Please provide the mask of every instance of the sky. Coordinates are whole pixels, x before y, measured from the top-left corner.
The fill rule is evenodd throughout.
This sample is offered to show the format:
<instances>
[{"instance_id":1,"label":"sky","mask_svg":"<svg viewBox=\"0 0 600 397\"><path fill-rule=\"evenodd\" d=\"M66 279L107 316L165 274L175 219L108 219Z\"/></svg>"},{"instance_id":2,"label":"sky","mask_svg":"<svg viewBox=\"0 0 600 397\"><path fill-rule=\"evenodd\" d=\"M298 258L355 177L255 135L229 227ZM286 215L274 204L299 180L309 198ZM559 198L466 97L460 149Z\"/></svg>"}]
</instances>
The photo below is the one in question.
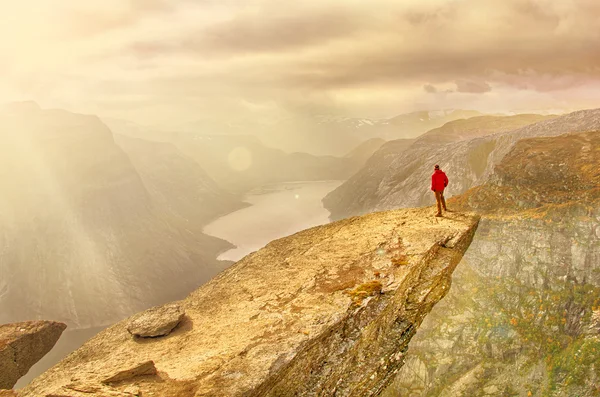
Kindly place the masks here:
<instances>
[{"instance_id":1,"label":"sky","mask_svg":"<svg viewBox=\"0 0 600 397\"><path fill-rule=\"evenodd\" d=\"M495 112L590 108L600 106L600 1L594 0L177 0L22 0L0 2L0 102L32 99L44 107L57 107L79 112L132 120L142 124L165 126L207 118L227 121L244 117L269 118L323 114L379 118L416 110L456 108Z\"/></svg>"}]
</instances>

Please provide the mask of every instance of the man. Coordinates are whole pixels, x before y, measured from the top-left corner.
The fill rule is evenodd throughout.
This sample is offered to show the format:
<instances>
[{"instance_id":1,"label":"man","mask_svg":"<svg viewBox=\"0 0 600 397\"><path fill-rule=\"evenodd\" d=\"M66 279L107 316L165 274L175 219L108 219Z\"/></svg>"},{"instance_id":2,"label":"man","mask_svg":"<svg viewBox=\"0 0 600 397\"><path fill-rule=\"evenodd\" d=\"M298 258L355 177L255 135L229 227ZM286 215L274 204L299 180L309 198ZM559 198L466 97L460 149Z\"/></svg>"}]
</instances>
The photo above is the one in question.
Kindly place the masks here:
<instances>
[{"instance_id":1,"label":"man","mask_svg":"<svg viewBox=\"0 0 600 397\"><path fill-rule=\"evenodd\" d=\"M444 190L448 183L448 179L445 173L440 169L439 165L435 165L434 170L432 177L431 189L434 193L436 198L438 213L437 211L436 217L442 217L442 206L445 212L447 211L446 204L444 196Z\"/></svg>"}]
</instances>

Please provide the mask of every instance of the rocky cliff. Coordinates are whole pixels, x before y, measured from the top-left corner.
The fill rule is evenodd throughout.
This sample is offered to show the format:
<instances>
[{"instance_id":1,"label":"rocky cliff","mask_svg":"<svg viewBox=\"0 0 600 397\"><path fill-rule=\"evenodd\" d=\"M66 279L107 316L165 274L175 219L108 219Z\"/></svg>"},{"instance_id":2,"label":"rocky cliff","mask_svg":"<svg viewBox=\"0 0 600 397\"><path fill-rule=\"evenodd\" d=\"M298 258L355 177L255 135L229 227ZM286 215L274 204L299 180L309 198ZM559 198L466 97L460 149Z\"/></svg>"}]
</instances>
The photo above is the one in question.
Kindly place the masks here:
<instances>
[{"instance_id":1,"label":"rocky cliff","mask_svg":"<svg viewBox=\"0 0 600 397\"><path fill-rule=\"evenodd\" d=\"M11 389L21 377L27 373L32 366L51 350L65 329L67 325L60 323L45 321L29 322L8 324L0 326L0 389Z\"/></svg>"},{"instance_id":2,"label":"rocky cliff","mask_svg":"<svg viewBox=\"0 0 600 397\"><path fill-rule=\"evenodd\" d=\"M142 178L127 155L115 143L111 131L96 117L75 114L59 110L43 110L34 104L15 104L0 111L0 225L0 323L49 318L67 323L73 328L83 328L110 324L153 304L181 298L222 269L222 265L214 260L218 252L229 246L226 242L201 234L177 211L173 211L146 189L149 178L145 171ZM156 186L167 189L154 179L149 180ZM171 206L179 204L174 199ZM141 164L136 155L136 164Z\"/></svg>"},{"instance_id":3,"label":"rocky cliff","mask_svg":"<svg viewBox=\"0 0 600 397\"><path fill-rule=\"evenodd\" d=\"M478 232L460 266L454 274L452 290L427 318L413 340L407 363L384 396L587 396L597 396L600 391L600 253L600 132L588 132L545 138L526 139L517 143L496 168L488 183L470 190L448 203L451 207L475 210L483 215Z\"/></svg>"},{"instance_id":4,"label":"rocky cliff","mask_svg":"<svg viewBox=\"0 0 600 397\"><path fill-rule=\"evenodd\" d=\"M449 291L451 274L472 240L478 223L477 215L455 212L444 218L434 218L432 208L379 212L310 229L270 243L264 248L246 257L194 292L179 304L187 312L180 325L168 336L148 339L133 337L127 330L132 325L126 320L102 332L64 360L20 391L20 396L176 396L373 396L380 393L403 363L409 341L428 312Z\"/></svg>"},{"instance_id":5,"label":"rocky cliff","mask_svg":"<svg viewBox=\"0 0 600 397\"><path fill-rule=\"evenodd\" d=\"M365 167L323 200L324 204L332 213L332 219L379 210L401 207L412 207L431 204L435 201L429 189L433 165L440 164L443 170L447 172L451 181L447 191L447 196L460 194L472 187L484 183L493 172L494 168L520 139L531 137L560 135L564 133L590 131L600 128L600 109L576 112L555 118L532 115L521 115L506 117L491 117L475 118L446 124L442 129L428 133L414 143L409 150L389 153L381 163L369 161Z\"/></svg>"}]
</instances>

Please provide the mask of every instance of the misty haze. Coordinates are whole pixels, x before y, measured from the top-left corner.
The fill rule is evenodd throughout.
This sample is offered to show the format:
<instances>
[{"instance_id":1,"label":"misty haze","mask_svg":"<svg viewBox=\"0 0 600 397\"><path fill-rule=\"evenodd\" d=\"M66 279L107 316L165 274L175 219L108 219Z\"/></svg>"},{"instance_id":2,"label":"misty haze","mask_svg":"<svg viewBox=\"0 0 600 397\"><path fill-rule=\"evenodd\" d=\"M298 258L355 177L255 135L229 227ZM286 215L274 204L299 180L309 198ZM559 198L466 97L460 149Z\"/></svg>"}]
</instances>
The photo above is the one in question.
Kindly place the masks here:
<instances>
[{"instance_id":1,"label":"misty haze","mask_svg":"<svg viewBox=\"0 0 600 397\"><path fill-rule=\"evenodd\" d=\"M0 396L23 397L377 396L444 397L457 396L600 397L600 3L595 0L305 0L298 2L266 0L231 1L157 0L28 0L0 5L0 246Z\"/></svg>"}]
</instances>

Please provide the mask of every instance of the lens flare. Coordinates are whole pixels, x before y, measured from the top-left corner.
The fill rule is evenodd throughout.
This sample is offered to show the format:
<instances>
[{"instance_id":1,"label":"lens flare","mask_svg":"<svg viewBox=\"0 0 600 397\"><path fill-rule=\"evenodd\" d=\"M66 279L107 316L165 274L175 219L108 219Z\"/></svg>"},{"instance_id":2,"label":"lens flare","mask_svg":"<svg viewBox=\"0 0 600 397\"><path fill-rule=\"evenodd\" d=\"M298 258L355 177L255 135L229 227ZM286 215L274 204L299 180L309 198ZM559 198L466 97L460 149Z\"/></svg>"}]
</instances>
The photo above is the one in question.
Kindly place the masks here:
<instances>
[{"instance_id":1,"label":"lens flare","mask_svg":"<svg viewBox=\"0 0 600 397\"><path fill-rule=\"evenodd\" d=\"M228 161L230 168L236 171L243 171L248 170L251 166L253 161L252 154L247 148L243 147L236 147L230 152L228 157Z\"/></svg>"}]
</instances>

